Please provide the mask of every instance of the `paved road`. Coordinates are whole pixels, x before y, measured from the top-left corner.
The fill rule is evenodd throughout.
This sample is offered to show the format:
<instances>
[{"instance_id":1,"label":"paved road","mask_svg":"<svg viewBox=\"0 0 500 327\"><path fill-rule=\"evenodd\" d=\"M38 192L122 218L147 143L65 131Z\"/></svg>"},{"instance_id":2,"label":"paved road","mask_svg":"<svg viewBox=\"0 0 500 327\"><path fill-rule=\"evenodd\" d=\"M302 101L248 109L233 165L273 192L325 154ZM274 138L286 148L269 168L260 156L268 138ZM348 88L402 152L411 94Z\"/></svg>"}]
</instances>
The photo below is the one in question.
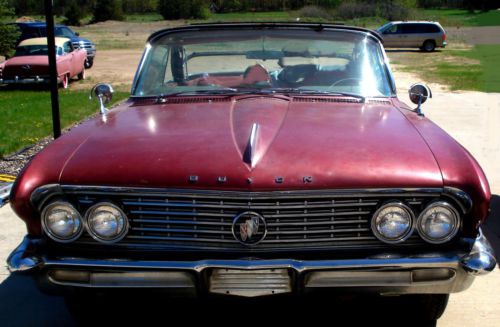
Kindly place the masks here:
<instances>
[{"instance_id":1,"label":"paved road","mask_svg":"<svg viewBox=\"0 0 500 327\"><path fill-rule=\"evenodd\" d=\"M444 128L475 155L489 177L493 193L500 195L500 94L485 94L474 92L446 93L440 85L431 85L435 96L424 108L426 114ZM125 298L121 303L133 306L118 310L130 318L159 317L166 322L171 318L171 314L179 316L187 321L197 320L203 323L230 321L231 324L238 324L243 321L251 321L258 323L272 319L285 319L278 321L295 323L321 313L324 319L331 319L332 324L356 316L363 317L358 313L374 306L370 299L365 299L346 306L342 299L325 299L320 303L306 309L291 306L270 317L264 318L262 309L272 311L282 302L278 301L266 301L242 303L232 301L228 303L213 303L206 307L196 307L184 316L186 307L160 297L147 298L142 295ZM0 268L0 326L58 326L75 325L61 297L42 295L36 288L34 283L27 275L9 275L3 264ZM453 326L498 326L500 319L500 272L497 268L492 274L478 279L468 291L451 296L448 309L438 323L438 327ZM0 262L4 262L8 254L21 239L24 233L24 225L14 216L9 207L0 208ZM492 205L496 216L490 218L485 231L500 255L500 196L494 195ZM401 96L405 96L405 89L415 80L413 76L402 73L396 73ZM382 307L383 311L377 316L384 322L391 321L392 313L389 307ZM89 305L89 316L102 303ZM231 311L233 318L227 320L227 310ZM368 314L365 318L372 319Z\"/></svg>"}]
</instances>

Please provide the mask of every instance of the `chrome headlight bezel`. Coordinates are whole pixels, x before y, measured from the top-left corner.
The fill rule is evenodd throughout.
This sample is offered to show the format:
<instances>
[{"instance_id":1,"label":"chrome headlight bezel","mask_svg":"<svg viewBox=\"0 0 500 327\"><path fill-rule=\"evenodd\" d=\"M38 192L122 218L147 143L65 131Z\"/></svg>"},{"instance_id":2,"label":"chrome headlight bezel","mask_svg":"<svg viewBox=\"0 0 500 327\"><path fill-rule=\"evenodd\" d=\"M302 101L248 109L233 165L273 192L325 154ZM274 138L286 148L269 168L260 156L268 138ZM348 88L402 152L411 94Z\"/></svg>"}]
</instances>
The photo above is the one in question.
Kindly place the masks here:
<instances>
[{"instance_id":1,"label":"chrome headlight bezel","mask_svg":"<svg viewBox=\"0 0 500 327\"><path fill-rule=\"evenodd\" d=\"M64 243L69 243L74 241L79 238L82 234L84 230L84 222L82 217L78 210L70 203L66 201L55 201L45 206L41 213L41 222L42 228L46 235L53 240L57 242ZM71 237L63 238L59 236L50 229L47 220L49 211L53 209L53 208L59 206L63 206L67 207L77 215L76 220L78 223L77 231L73 233Z\"/></svg>"},{"instance_id":2,"label":"chrome headlight bezel","mask_svg":"<svg viewBox=\"0 0 500 327\"><path fill-rule=\"evenodd\" d=\"M445 201L437 201L433 202L426 207L424 209L420 214L417 220L417 230L421 238L425 241L432 244L442 244L447 242L454 238L457 234L460 229L461 225L461 219L460 215L458 211L454 206L449 203ZM436 207L443 207L450 211L454 220L454 224L452 229L450 233L445 236L438 239L430 237L425 231L423 227L423 221L427 212Z\"/></svg>"},{"instance_id":3,"label":"chrome headlight bezel","mask_svg":"<svg viewBox=\"0 0 500 327\"><path fill-rule=\"evenodd\" d=\"M118 242L124 238L128 233L129 227L129 223L127 215L123 211L120 207L113 203L109 202L98 202L92 206L86 211L85 216L85 229L93 239L101 243L110 244ZM123 227L121 231L117 235L112 238L105 238L96 233L92 227L91 219L93 214L98 208L103 206L108 206L118 211L123 218Z\"/></svg>"},{"instance_id":4,"label":"chrome headlight bezel","mask_svg":"<svg viewBox=\"0 0 500 327\"><path fill-rule=\"evenodd\" d=\"M405 241L413 234L415 227L415 215L412 209L408 206L402 202L397 201L386 203L377 209L373 215L371 221L371 228L372 232L376 238L385 243L390 244L397 244ZM377 227L377 218L381 212L390 207L395 207L399 208L403 210L408 214L409 220L409 227L404 234L399 237L395 238L389 238L380 233Z\"/></svg>"}]
</instances>

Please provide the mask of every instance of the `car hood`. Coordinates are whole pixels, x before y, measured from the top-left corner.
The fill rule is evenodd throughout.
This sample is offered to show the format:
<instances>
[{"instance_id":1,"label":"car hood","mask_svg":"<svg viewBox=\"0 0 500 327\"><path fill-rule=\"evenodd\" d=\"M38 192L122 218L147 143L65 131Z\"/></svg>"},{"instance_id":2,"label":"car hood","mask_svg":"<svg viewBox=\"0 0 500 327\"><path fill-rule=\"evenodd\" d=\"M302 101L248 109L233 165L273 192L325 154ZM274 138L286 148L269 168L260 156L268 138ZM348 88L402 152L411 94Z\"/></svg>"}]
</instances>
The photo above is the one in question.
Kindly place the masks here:
<instances>
[{"instance_id":1,"label":"car hood","mask_svg":"<svg viewBox=\"0 0 500 327\"><path fill-rule=\"evenodd\" d=\"M155 187L236 189L245 190L333 188L443 187L442 177L434 156L416 129L390 101L376 101L372 103L350 103L344 98L278 97L242 96L207 98L175 97L162 104L154 104L151 100L131 101L110 112L107 116L94 119L77 128L86 137L73 152L64 165L58 182L65 184Z\"/></svg>"},{"instance_id":2,"label":"car hood","mask_svg":"<svg viewBox=\"0 0 500 327\"><path fill-rule=\"evenodd\" d=\"M71 38L71 41L74 42L78 42L82 41L86 43L90 43L93 44L93 42L86 38L80 37L75 37Z\"/></svg>"}]
</instances>

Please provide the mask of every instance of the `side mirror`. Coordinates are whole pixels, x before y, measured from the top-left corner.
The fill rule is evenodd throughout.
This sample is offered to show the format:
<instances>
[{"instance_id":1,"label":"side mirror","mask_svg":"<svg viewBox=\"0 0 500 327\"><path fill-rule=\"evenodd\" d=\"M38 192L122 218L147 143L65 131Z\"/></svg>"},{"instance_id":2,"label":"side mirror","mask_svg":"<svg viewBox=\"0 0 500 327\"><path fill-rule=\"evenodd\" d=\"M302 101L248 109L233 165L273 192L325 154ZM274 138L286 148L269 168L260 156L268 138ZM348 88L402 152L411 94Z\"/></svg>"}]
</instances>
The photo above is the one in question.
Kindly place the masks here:
<instances>
[{"instance_id":1,"label":"side mirror","mask_svg":"<svg viewBox=\"0 0 500 327\"><path fill-rule=\"evenodd\" d=\"M114 90L110 84L102 83L98 83L91 89L89 98L90 100L94 98L95 96L98 100L100 105L100 110L101 114L105 114L109 111L104 105L108 103L112 100Z\"/></svg>"},{"instance_id":2,"label":"side mirror","mask_svg":"<svg viewBox=\"0 0 500 327\"><path fill-rule=\"evenodd\" d=\"M80 33L79 32L75 32L75 34L78 38L80 35Z\"/></svg>"},{"instance_id":3,"label":"side mirror","mask_svg":"<svg viewBox=\"0 0 500 327\"><path fill-rule=\"evenodd\" d=\"M417 104L417 108L414 110L416 111L418 115L423 116L425 116L424 115L421 109L421 105L426 102L428 98L432 98L432 93L429 87L428 88L425 84L417 83L411 86L409 90L409 96L411 101L415 104Z\"/></svg>"}]
</instances>

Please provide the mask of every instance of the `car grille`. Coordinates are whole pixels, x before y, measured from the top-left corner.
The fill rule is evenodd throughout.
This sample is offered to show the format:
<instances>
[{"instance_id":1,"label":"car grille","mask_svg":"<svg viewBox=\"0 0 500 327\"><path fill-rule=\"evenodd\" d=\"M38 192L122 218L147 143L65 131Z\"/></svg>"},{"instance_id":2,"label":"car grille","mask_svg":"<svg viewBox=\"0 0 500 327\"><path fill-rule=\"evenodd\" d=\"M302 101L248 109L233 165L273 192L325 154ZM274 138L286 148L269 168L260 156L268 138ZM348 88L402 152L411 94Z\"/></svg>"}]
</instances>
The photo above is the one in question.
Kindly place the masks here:
<instances>
[{"instance_id":1,"label":"car grille","mask_svg":"<svg viewBox=\"0 0 500 327\"><path fill-rule=\"evenodd\" d=\"M74 42L73 45L75 48L92 49L92 43L86 42L83 44L83 46L78 42Z\"/></svg>"},{"instance_id":2,"label":"car grille","mask_svg":"<svg viewBox=\"0 0 500 327\"><path fill-rule=\"evenodd\" d=\"M436 194L411 194L405 195L389 193L375 194L358 194L331 192L265 192L261 193L196 191L182 191L178 190L155 192L127 191L110 191L103 192L85 192L76 196L81 212L97 202L105 200L120 204L129 218L130 226L128 235L114 246L165 247L179 249L214 249L250 251L261 251L275 249L314 248L374 247L387 245L376 239L370 229L370 220L376 209L384 202L395 199L403 201L417 212L421 209L423 204L436 197ZM236 216L247 211L256 212L264 217L267 227L267 236L259 243L251 247L242 244L234 238L232 231L233 220ZM422 244L420 238L415 235L403 244L408 245ZM87 235L80 239L80 243L96 243Z\"/></svg>"}]
</instances>

